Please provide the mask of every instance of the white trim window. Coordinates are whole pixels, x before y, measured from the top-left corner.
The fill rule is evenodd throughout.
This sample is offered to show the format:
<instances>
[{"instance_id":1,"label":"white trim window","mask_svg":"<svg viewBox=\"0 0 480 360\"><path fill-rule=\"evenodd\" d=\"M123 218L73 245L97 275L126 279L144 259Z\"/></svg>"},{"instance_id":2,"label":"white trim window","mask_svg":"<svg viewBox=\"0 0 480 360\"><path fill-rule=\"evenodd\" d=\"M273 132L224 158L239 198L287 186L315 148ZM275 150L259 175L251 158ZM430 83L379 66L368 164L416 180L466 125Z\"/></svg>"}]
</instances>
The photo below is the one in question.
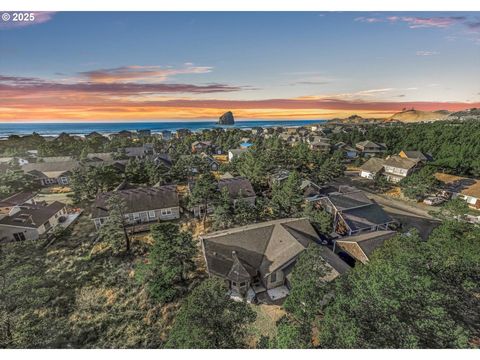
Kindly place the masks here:
<instances>
[{"instance_id":1,"label":"white trim window","mask_svg":"<svg viewBox=\"0 0 480 360\"><path fill-rule=\"evenodd\" d=\"M171 208L167 208L165 209L161 209L161 215L163 216L170 215L172 214L172 210Z\"/></svg>"},{"instance_id":2,"label":"white trim window","mask_svg":"<svg viewBox=\"0 0 480 360\"><path fill-rule=\"evenodd\" d=\"M139 220L140 218L140 214L138 213L133 213L133 220L136 221L134 220Z\"/></svg>"},{"instance_id":3,"label":"white trim window","mask_svg":"<svg viewBox=\"0 0 480 360\"><path fill-rule=\"evenodd\" d=\"M150 210L152 211L148 211L148 215L150 219L154 219L156 218L156 214L154 210Z\"/></svg>"}]
</instances>

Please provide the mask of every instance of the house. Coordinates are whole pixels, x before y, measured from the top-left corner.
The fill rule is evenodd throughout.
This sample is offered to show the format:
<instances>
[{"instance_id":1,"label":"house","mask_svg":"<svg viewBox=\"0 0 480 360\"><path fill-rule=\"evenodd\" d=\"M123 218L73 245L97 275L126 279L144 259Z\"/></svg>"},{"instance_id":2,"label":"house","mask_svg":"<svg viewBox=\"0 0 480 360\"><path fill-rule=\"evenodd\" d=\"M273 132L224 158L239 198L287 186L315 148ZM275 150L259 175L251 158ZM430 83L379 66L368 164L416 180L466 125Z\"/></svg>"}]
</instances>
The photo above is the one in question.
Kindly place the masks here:
<instances>
[{"instance_id":1,"label":"house","mask_svg":"<svg viewBox=\"0 0 480 360\"><path fill-rule=\"evenodd\" d=\"M175 133L176 138L179 138L177 139L183 138L192 134L192 132L188 129L177 129Z\"/></svg>"},{"instance_id":2,"label":"house","mask_svg":"<svg viewBox=\"0 0 480 360\"><path fill-rule=\"evenodd\" d=\"M17 193L1 200L0 201L0 218L1 218L15 212L20 209L21 206L27 204L34 205L36 204L34 198L36 193L29 191L23 191L18 193Z\"/></svg>"},{"instance_id":3,"label":"house","mask_svg":"<svg viewBox=\"0 0 480 360\"><path fill-rule=\"evenodd\" d=\"M151 130L149 129L139 129L141 130L137 130L137 136L140 138L150 137L151 135Z\"/></svg>"},{"instance_id":4,"label":"house","mask_svg":"<svg viewBox=\"0 0 480 360\"><path fill-rule=\"evenodd\" d=\"M52 156L50 157L39 157L37 158L37 162L50 163L55 162L53 163L61 162L65 162L75 160L72 156Z\"/></svg>"},{"instance_id":5,"label":"house","mask_svg":"<svg viewBox=\"0 0 480 360\"><path fill-rule=\"evenodd\" d=\"M94 131L90 133L86 135L85 134L85 139L89 140L98 139L104 139L104 136L99 133L95 131Z\"/></svg>"},{"instance_id":6,"label":"house","mask_svg":"<svg viewBox=\"0 0 480 360\"><path fill-rule=\"evenodd\" d=\"M321 196L321 192L322 188L320 186L309 180L303 180L300 186L300 187L301 192L302 190L303 196L307 201L315 201Z\"/></svg>"},{"instance_id":7,"label":"house","mask_svg":"<svg viewBox=\"0 0 480 360\"><path fill-rule=\"evenodd\" d=\"M52 162L43 162L31 163L26 165L22 167L23 172L28 175L32 176L34 180L38 181L42 186L59 185L68 185L70 176L72 171L80 166L79 161L73 160L68 161Z\"/></svg>"},{"instance_id":8,"label":"house","mask_svg":"<svg viewBox=\"0 0 480 360\"><path fill-rule=\"evenodd\" d=\"M370 156L374 156L384 152L386 148L384 144L378 144L368 140L357 143L355 146L362 154L362 155L366 157Z\"/></svg>"},{"instance_id":9,"label":"house","mask_svg":"<svg viewBox=\"0 0 480 360\"><path fill-rule=\"evenodd\" d=\"M344 259L346 254L350 258L363 264L366 264L375 250L383 245L385 241L391 238L397 234L395 231L387 230L381 230L377 231L369 232L357 235L340 238L334 241L334 251L340 255Z\"/></svg>"},{"instance_id":10,"label":"house","mask_svg":"<svg viewBox=\"0 0 480 360\"><path fill-rule=\"evenodd\" d=\"M156 165L162 165L168 168L170 168L174 165L173 164L171 157L168 153L158 153L154 155L153 160Z\"/></svg>"},{"instance_id":11,"label":"house","mask_svg":"<svg viewBox=\"0 0 480 360\"><path fill-rule=\"evenodd\" d=\"M201 244L209 275L218 277L224 280L233 294L255 297L266 293L268 298L274 300L278 299L275 289L282 290L283 296L288 295L289 279L298 257L310 244L319 242L319 238L316 232L308 220L303 219L283 219L248 225L205 235L201 237ZM332 251L325 247L325 259L331 271L329 275L334 278L350 269Z\"/></svg>"},{"instance_id":12,"label":"house","mask_svg":"<svg viewBox=\"0 0 480 360\"><path fill-rule=\"evenodd\" d=\"M230 163L233 159L234 159L239 157L244 154L249 150L247 149L232 149L228 151L228 159Z\"/></svg>"},{"instance_id":13,"label":"house","mask_svg":"<svg viewBox=\"0 0 480 360\"><path fill-rule=\"evenodd\" d=\"M207 153L203 153L200 155L208 164L208 166L211 171L218 171L219 167L220 167L220 163L212 157L206 154Z\"/></svg>"},{"instance_id":14,"label":"house","mask_svg":"<svg viewBox=\"0 0 480 360\"><path fill-rule=\"evenodd\" d=\"M381 158L374 157L370 157L365 163L360 166L360 175L361 177L373 180L377 174L381 174L383 172L385 160Z\"/></svg>"},{"instance_id":15,"label":"house","mask_svg":"<svg viewBox=\"0 0 480 360\"><path fill-rule=\"evenodd\" d=\"M398 155L403 158L415 160L416 161L425 163L433 160L431 156L427 154L425 154L420 151L403 151L402 149Z\"/></svg>"},{"instance_id":16,"label":"house","mask_svg":"<svg viewBox=\"0 0 480 360\"><path fill-rule=\"evenodd\" d=\"M349 236L360 233L381 230L387 230L392 224L396 223L379 205L368 198L365 193L357 189L349 187L345 187L339 191L330 193L318 200L323 209L332 215L334 219L334 229L336 233L342 236Z\"/></svg>"},{"instance_id":17,"label":"house","mask_svg":"<svg viewBox=\"0 0 480 360\"><path fill-rule=\"evenodd\" d=\"M446 191L451 194L453 198L459 198L465 200L469 206L476 209L480 209L480 180L471 178L462 177L449 174L441 173L435 173L436 178L443 183L442 189Z\"/></svg>"},{"instance_id":18,"label":"house","mask_svg":"<svg viewBox=\"0 0 480 360\"><path fill-rule=\"evenodd\" d=\"M17 207L14 211L0 220L0 242L6 242L30 240L36 240L41 236L49 232L66 219L67 212L65 204L57 201L48 205L40 204L31 204L24 206Z\"/></svg>"},{"instance_id":19,"label":"house","mask_svg":"<svg viewBox=\"0 0 480 360\"><path fill-rule=\"evenodd\" d=\"M359 155L359 151L343 142L340 142L336 144L335 143L334 148L335 150L340 151L343 153L345 158L350 159L354 159L358 157Z\"/></svg>"},{"instance_id":20,"label":"house","mask_svg":"<svg viewBox=\"0 0 480 360\"><path fill-rule=\"evenodd\" d=\"M126 156L130 158L142 159L154 154L154 149L152 144L144 144L144 145L136 147L127 147L123 148L124 151ZM121 152L121 149L118 149L119 152Z\"/></svg>"},{"instance_id":21,"label":"house","mask_svg":"<svg viewBox=\"0 0 480 360\"><path fill-rule=\"evenodd\" d=\"M114 160L114 153L112 152L104 152L102 153L91 153L87 154L87 159L93 161L110 161Z\"/></svg>"},{"instance_id":22,"label":"house","mask_svg":"<svg viewBox=\"0 0 480 360\"><path fill-rule=\"evenodd\" d=\"M251 130L252 135L262 135L264 133L264 129L261 127L253 127Z\"/></svg>"},{"instance_id":23,"label":"house","mask_svg":"<svg viewBox=\"0 0 480 360\"><path fill-rule=\"evenodd\" d=\"M172 136L172 132L169 130L163 130L162 129L161 134L162 139L168 141L166 140L171 140Z\"/></svg>"},{"instance_id":24,"label":"house","mask_svg":"<svg viewBox=\"0 0 480 360\"><path fill-rule=\"evenodd\" d=\"M384 174L388 181L395 183L400 181L409 175L417 169L420 165L419 161L401 157L399 156L390 156L385 160L384 165Z\"/></svg>"},{"instance_id":25,"label":"house","mask_svg":"<svg viewBox=\"0 0 480 360\"><path fill-rule=\"evenodd\" d=\"M230 198L234 206L241 198L253 207L255 204L256 198L256 194L251 183L247 178L239 176L240 177L224 178L219 180L218 185L219 191L227 190Z\"/></svg>"},{"instance_id":26,"label":"house","mask_svg":"<svg viewBox=\"0 0 480 360\"><path fill-rule=\"evenodd\" d=\"M328 142L324 140L314 140L316 141L311 141L309 144L310 149L315 150L326 152L329 152L331 148L331 144Z\"/></svg>"},{"instance_id":27,"label":"house","mask_svg":"<svg viewBox=\"0 0 480 360\"><path fill-rule=\"evenodd\" d=\"M119 196L125 201L126 209L124 214L127 225L131 226L161 221L177 219L180 217L180 213L179 200L175 185L167 185L158 187L143 187L119 190L111 192L97 194L92 210L92 221L94 222L96 229L99 229L108 217L108 209L107 200L114 194ZM143 231L145 227L141 227L130 229L133 231Z\"/></svg>"},{"instance_id":28,"label":"house","mask_svg":"<svg viewBox=\"0 0 480 360\"><path fill-rule=\"evenodd\" d=\"M192 153L208 152L212 147L212 142L210 141L196 141L192 143L191 148Z\"/></svg>"},{"instance_id":29,"label":"house","mask_svg":"<svg viewBox=\"0 0 480 360\"><path fill-rule=\"evenodd\" d=\"M268 177L268 182L270 186L271 187L272 187L276 184L280 184L284 182L289 176L290 175L290 171L286 169L279 169L274 172Z\"/></svg>"}]
</instances>

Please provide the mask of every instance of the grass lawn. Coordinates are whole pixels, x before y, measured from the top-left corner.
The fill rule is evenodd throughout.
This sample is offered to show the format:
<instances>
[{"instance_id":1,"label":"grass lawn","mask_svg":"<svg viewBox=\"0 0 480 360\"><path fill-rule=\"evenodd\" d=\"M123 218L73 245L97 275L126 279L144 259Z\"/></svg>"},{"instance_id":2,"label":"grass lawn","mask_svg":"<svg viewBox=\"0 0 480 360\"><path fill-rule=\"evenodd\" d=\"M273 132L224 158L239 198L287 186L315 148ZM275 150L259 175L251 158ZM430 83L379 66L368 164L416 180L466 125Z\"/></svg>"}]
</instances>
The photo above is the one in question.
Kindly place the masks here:
<instances>
[{"instance_id":1,"label":"grass lawn","mask_svg":"<svg viewBox=\"0 0 480 360\"><path fill-rule=\"evenodd\" d=\"M251 324L248 333L248 342L249 347L254 348L262 335L272 338L276 336L276 322L286 313L280 306L276 305L268 305L264 304L256 305L250 305L257 315L255 322Z\"/></svg>"}]
</instances>

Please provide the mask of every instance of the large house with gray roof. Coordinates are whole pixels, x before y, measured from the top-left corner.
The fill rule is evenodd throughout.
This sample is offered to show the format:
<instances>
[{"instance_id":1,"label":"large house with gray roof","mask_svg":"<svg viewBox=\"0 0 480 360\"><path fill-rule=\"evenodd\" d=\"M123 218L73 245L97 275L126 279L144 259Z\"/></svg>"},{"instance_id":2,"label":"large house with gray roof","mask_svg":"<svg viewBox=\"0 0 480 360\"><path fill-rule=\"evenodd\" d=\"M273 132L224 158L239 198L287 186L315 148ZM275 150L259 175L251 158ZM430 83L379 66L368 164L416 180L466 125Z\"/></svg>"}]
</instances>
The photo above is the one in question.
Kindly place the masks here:
<instances>
[{"instance_id":1,"label":"large house with gray roof","mask_svg":"<svg viewBox=\"0 0 480 360\"><path fill-rule=\"evenodd\" d=\"M109 217L108 200L113 194L120 196L125 201L126 209L124 215L126 224L131 226L161 221L173 220L180 218L180 210L178 194L175 185L167 185L156 187L143 187L119 190L111 192L103 193L98 194L94 202L91 218L98 230ZM137 227L140 232L144 227Z\"/></svg>"},{"instance_id":2,"label":"large house with gray roof","mask_svg":"<svg viewBox=\"0 0 480 360\"><path fill-rule=\"evenodd\" d=\"M217 276L225 280L232 292L244 296L252 292L256 295L263 293L273 294L273 290L281 287L285 290L289 285L289 278L298 257L309 245L318 246L320 240L317 233L307 219L295 219L289 218L248 225L227 230L211 233L201 237L202 248L207 266L208 273L212 276ZM324 258L331 271L327 278L332 279L347 271L349 267L336 255L328 248L322 247Z\"/></svg>"},{"instance_id":3,"label":"large house with gray roof","mask_svg":"<svg viewBox=\"0 0 480 360\"><path fill-rule=\"evenodd\" d=\"M346 187L336 192L332 192L318 200L322 208L333 216L334 220L334 231L341 236L349 236L365 232L381 230L388 230L390 226L396 223L379 205L371 200L360 190L350 187Z\"/></svg>"}]
</instances>

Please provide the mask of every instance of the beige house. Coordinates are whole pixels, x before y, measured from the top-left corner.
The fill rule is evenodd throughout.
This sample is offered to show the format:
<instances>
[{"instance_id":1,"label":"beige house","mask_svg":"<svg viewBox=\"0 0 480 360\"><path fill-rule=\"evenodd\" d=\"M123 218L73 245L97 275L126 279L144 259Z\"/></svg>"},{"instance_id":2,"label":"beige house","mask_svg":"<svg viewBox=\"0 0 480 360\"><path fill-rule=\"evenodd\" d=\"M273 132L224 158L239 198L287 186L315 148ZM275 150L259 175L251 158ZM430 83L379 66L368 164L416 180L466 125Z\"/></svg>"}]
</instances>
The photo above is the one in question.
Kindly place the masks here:
<instances>
[{"instance_id":1,"label":"beige house","mask_svg":"<svg viewBox=\"0 0 480 360\"><path fill-rule=\"evenodd\" d=\"M26 206L17 207L14 211L0 220L0 242L6 242L30 240L37 240L41 235L45 234L57 226L67 214L66 205L60 202L56 201L49 205L40 205L30 204Z\"/></svg>"},{"instance_id":2,"label":"beige house","mask_svg":"<svg viewBox=\"0 0 480 360\"><path fill-rule=\"evenodd\" d=\"M174 220L180 218L180 210L178 194L175 185L167 185L158 187L144 187L125 189L104 193L98 194L93 205L91 218L98 230L108 218L108 199L114 194L119 196L125 201L126 209L124 215L126 224L130 226L145 224L160 221ZM138 227L139 232L144 227Z\"/></svg>"}]
</instances>

